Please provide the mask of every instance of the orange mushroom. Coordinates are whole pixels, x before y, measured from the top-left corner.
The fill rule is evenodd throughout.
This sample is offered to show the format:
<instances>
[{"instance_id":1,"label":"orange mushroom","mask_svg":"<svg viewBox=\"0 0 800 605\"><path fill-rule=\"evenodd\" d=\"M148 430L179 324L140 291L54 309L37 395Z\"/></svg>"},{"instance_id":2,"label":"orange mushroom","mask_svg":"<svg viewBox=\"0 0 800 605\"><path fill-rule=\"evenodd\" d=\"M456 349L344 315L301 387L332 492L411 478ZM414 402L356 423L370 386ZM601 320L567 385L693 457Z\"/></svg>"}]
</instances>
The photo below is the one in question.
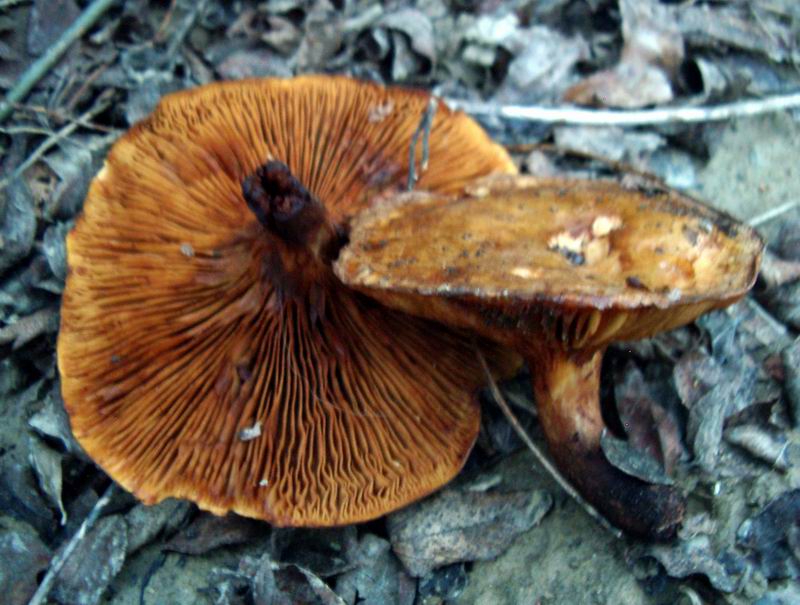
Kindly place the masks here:
<instances>
[{"instance_id":1,"label":"orange mushroom","mask_svg":"<svg viewBox=\"0 0 800 605\"><path fill-rule=\"evenodd\" d=\"M104 167L92 183L81 218L67 240L69 273L64 293L58 349L63 395L75 436L91 457L115 480L148 504L170 497L188 498L217 515L230 511L284 525L327 526L373 519L437 489L459 471L477 435L479 419L474 391L484 381L464 334L383 307L339 284L329 266L345 234L349 218L377 196L398 191L407 181L408 143L428 102L428 94L363 83L341 77L312 76L286 80L257 80L215 84L165 97L151 116L135 126L113 146ZM508 156L469 118L439 106L429 139L431 166L419 183L428 190L447 192L480 175L516 170ZM515 355L495 350L497 373L509 373L516 367Z\"/></svg>"},{"instance_id":2,"label":"orange mushroom","mask_svg":"<svg viewBox=\"0 0 800 605\"><path fill-rule=\"evenodd\" d=\"M673 487L648 484L613 467L601 452L600 439L604 424L599 403L599 380L603 352L610 342L644 338L687 323L708 310L725 306L741 298L754 283L763 243L753 230L691 199L652 183L633 189L614 182L501 176L474 182L462 196L452 197L426 193L408 193L363 212L351 225L350 240L334 266L342 281L395 308L450 325L468 328L521 352L529 362L541 425L555 462L588 500L620 528L654 538L672 537L684 513L683 497Z\"/></svg>"}]
</instances>

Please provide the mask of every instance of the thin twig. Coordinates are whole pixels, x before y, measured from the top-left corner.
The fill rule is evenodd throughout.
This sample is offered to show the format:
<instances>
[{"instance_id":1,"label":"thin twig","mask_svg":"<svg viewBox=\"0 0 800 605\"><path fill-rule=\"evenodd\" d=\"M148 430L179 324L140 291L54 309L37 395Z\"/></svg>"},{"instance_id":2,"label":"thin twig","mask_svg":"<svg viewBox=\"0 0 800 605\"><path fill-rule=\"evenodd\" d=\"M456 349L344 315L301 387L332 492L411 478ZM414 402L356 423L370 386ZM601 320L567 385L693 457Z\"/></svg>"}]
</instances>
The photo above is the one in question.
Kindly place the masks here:
<instances>
[{"instance_id":1,"label":"thin twig","mask_svg":"<svg viewBox=\"0 0 800 605\"><path fill-rule=\"evenodd\" d=\"M47 573L33 596L27 605L40 605L46 598L51 589L54 582L63 566L77 547L93 526L106 506L114 496L116 492L116 485L112 482L84 520L80 527L60 553L54 556L50 563Z\"/></svg>"},{"instance_id":2,"label":"thin twig","mask_svg":"<svg viewBox=\"0 0 800 605\"><path fill-rule=\"evenodd\" d=\"M18 126L12 126L6 127L0 126L0 133L9 135L22 134L30 134L46 136L51 136L53 133L52 129L28 125L20 125Z\"/></svg>"},{"instance_id":3,"label":"thin twig","mask_svg":"<svg viewBox=\"0 0 800 605\"><path fill-rule=\"evenodd\" d=\"M121 134L122 130L82 119L60 109L51 110L41 106L17 103L13 103L13 109L17 111L25 111L38 114L45 115L59 122L76 123L82 127L89 129L112 134Z\"/></svg>"},{"instance_id":4,"label":"thin twig","mask_svg":"<svg viewBox=\"0 0 800 605\"><path fill-rule=\"evenodd\" d=\"M153 44L157 44L162 43L166 37L166 33L170 24L176 8L177 0L171 0L168 8L155 34L152 39Z\"/></svg>"},{"instance_id":5,"label":"thin twig","mask_svg":"<svg viewBox=\"0 0 800 605\"><path fill-rule=\"evenodd\" d=\"M168 60L171 61L191 29L199 15L205 10L207 0L197 0L182 21L175 28L175 32L166 50L165 55Z\"/></svg>"},{"instance_id":6,"label":"thin twig","mask_svg":"<svg viewBox=\"0 0 800 605\"><path fill-rule=\"evenodd\" d=\"M536 458L540 464L563 490L571 497L594 519L617 538L622 538L622 532L615 527L581 496L554 466L532 440L509 406L496 383L485 359L479 348L475 346L476 355L487 377L490 390L494 399L517 434Z\"/></svg>"},{"instance_id":7,"label":"thin twig","mask_svg":"<svg viewBox=\"0 0 800 605\"><path fill-rule=\"evenodd\" d=\"M589 125L606 126L614 125L621 126L649 125L671 123L690 123L720 121L738 117L745 117L800 107L800 92L778 95L760 99L747 100L713 106L687 107L667 107L643 110L613 110L589 109L574 107L552 107L509 105L467 101L455 99L444 99L449 106L475 116L491 116L557 124Z\"/></svg>"},{"instance_id":8,"label":"thin twig","mask_svg":"<svg viewBox=\"0 0 800 605\"><path fill-rule=\"evenodd\" d=\"M94 0L47 51L25 71L15 85L7 94L5 99L0 105L0 123L9 115L13 108L12 104L21 101L36 84L59 59L65 51L93 25L112 4L115 0Z\"/></svg>"},{"instance_id":9,"label":"thin twig","mask_svg":"<svg viewBox=\"0 0 800 605\"><path fill-rule=\"evenodd\" d=\"M110 62L106 62L99 65L86 77L72 97L67 103L64 108L66 111L72 113L75 107L82 98L84 94L105 71L110 67L111 63ZM116 59L117 54L116 51L113 55L114 59Z\"/></svg>"},{"instance_id":10,"label":"thin twig","mask_svg":"<svg viewBox=\"0 0 800 605\"><path fill-rule=\"evenodd\" d=\"M409 162L407 188L408 192L412 190L424 171L427 169L429 157L429 138L433 120L437 107L437 102L436 97L431 96L418 126L412 135L409 153ZM418 173L416 169L416 149L421 135L422 137L422 154Z\"/></svg>"},{"instance_id":11,"label":"thin twig","mask_svg":"<svg viewBox=\"0 0 800 605\"><path fill-rule=\"evenodd\" d=\"M93 106L75 120L66 125L46 139L27 159L18 166L10 176L0 180L0 191L6 188L11 181L18 177L26 170L43 156L49 149L68 136L81 126L81 122L89 120L95 115L106 109L110 103L111 94L102 94Z\"/></svg>"},{"instance_id":12,"label":"thin twig","mask_svg":"<svg viewBox=\"0 0 800 605\"><path fill-rule=\"evenodd\" d=\"M538 410L525 398L516 394L508 392L506 395L511 405L516 407L526 412L534 417L538 417Z\"/></svg>"},{"instance_id":13,"label":"thin twig","mask_svg":"<svg viewBox=\"0 0 800 605\"><path fill-rule=\"evenodd\" d=\"M800 206L800 201L792 200L764 212L754 217L748 221L750 226L757 227L774 219Z\"/></svg>"}]
</instances>

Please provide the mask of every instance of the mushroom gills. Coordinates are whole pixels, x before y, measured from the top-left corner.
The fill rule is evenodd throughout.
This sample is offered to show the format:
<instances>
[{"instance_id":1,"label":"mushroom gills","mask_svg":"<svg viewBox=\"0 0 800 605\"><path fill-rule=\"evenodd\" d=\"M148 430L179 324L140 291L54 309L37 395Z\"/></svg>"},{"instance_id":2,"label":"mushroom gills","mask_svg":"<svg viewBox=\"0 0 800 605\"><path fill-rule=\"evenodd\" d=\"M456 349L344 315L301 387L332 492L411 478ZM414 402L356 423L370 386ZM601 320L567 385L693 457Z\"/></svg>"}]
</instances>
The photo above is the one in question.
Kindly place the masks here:
<instances>
[{"instance_id":1,"label":"mushroom gills","mask_svg":"<svg viewBox=\"0 0 800 605\"><path fill-rule=\"evenodd\" d=\"M431 97L426 92L386 87L337 76L306 76L294 78L219 82L165 96L154 112L115 142L85 201L82 214L66 241L69 270L62 302L58 354L61 390L73 433L86 453L116 482L150 505L168 497L187 498L217 515L232 512L287 526L334 526L372 520L427 495L453 478L463 465L478 434L480 419L476 393L486 380L470 348L470 335L386 308L340 284L330 268L351 217L370 205L375 197L405 188L408 144ZM475 121L440 104L430 125L430 166L417 184L431 191L451 192L482 174L517 171L504 149L491 141ZM487 343L487 357L498 377L518 369L520 356ZM374 110L389 107L377 123Z\"/></svg>"}]
</instances>

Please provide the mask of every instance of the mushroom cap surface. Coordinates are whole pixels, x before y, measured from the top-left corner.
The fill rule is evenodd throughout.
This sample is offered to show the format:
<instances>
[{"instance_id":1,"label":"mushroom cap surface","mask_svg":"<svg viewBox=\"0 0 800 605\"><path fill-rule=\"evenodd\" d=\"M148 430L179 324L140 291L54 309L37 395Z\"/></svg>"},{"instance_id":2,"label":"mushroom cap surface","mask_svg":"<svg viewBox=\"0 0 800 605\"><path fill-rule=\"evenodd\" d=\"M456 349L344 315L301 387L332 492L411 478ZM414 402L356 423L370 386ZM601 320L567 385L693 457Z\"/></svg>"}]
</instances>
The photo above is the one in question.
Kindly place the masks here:
<instances>
[{"instance_id":1,"label":"mushroom cap surface","mask_svg":"<svg viewBox=\"0 0 800 605\"><path fill-rule=\"evenodd\" d=\"M465 326L513 345L536 337L559 341L569 348L600 348L611 340L638 339L688 322L711 308L728 304L743 295L755 281L762 244L754 230L692 199L654 183L626 186L614 181L496 175L468 185L462 195L448 196L424 192L403 194L365 211L353 223L348 244L341 252L334 269L341 280L391 306L451 324Z\"/></svg>"},{"instance_id":2,"label":"mushroom cap surface","mask_svg":"<svg viewBox=\"0 0 800 605\"><path fill-rule=\"evenodd\" d=\"M429 100L426 93L382 87L341 77L312 76L285 80L255 80L214 84L164 97L153 114L117 140L89 190L82 215L67 240L69 272L62 304L58 359L63 397L75 436L89 455L116 481L148 504L170 497L187 498L218 515L230 511L282 525L328 526L372 519L430 493L458 473L477 435L479 420L475 391L485 381L467 335L388 309L338 283L329 269L316 268L306 276L313 285L299 296L289 296L265 262L275 247L274 237L262 227L243 199L242 180L268 161L280 161L323 204L334 225L345 228L350 216L378 197L400 190L406 182L409 141ZM516 170L508 156L471 119L440 106L430 134L430 163L419 184L432 191L453 192L478 175ZM519 365L515 356L493 350L497 372L506 374Z\"/></svg>"}]
</instances>

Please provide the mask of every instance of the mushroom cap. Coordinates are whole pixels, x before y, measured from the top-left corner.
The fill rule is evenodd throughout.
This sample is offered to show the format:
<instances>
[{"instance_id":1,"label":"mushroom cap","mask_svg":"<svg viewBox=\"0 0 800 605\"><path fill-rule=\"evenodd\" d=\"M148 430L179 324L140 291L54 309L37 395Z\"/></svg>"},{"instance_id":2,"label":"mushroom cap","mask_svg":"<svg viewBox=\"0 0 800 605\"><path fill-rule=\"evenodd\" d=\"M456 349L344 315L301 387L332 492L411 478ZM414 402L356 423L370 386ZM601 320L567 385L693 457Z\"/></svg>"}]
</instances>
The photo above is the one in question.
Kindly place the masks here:
<instances>
[{"instance_id":1,"label":"mushroom cap","mask_svg":"<svg viewBox=\"0 0 800 605\"><path fill-rule=\"evenodd\" d=\"M569 348L600 348L612 340L638 339L687 323L710 308L727 305L743 295L754 283L763 243L752 229L692 199L650 181L629 187L615 181L509 176L483 178L467 186L462 196L445 196L433 193L408 193L369 209L352 222L349 243L341 252L334 269L342 281L398 309L472 329L518 347L542 337L561 342Z\"/></svg>"},{"instance_id":2,"label":"mushroom cap","mask_svg":"<svg viewBox=\"0 0 800 605\"><path fill-rule=\"evenodd\" d=\"M428 102L428 94L362 83L343 77L312 76L286 80L256 80L215 84L165 97L153 114L118 140L89 190L83 213L67 240L69 272L62 304L58 359L63 397L75 436L89 455L115 480L148 504L170 497L187 498L218 515L230 511L282 525L325 526L370 520L437 489L459 471L477 435L479 420L475 390L485 382L468 336L386 308L342 286L328 270L317 267L307 276L313 283L303 297L287 297L265 261L277 244L243 200L242 180L270 160L280 161L322 204L339 228L374 197L400 190L406 181L409 141ZM419 182L428 190L450 192L479 175L516 170L508 156L471 119L440 106L431 129L429 167ZM517 357L494 349L497 373L507 374L518 366Z\"/></svg>"}]
</instances>

